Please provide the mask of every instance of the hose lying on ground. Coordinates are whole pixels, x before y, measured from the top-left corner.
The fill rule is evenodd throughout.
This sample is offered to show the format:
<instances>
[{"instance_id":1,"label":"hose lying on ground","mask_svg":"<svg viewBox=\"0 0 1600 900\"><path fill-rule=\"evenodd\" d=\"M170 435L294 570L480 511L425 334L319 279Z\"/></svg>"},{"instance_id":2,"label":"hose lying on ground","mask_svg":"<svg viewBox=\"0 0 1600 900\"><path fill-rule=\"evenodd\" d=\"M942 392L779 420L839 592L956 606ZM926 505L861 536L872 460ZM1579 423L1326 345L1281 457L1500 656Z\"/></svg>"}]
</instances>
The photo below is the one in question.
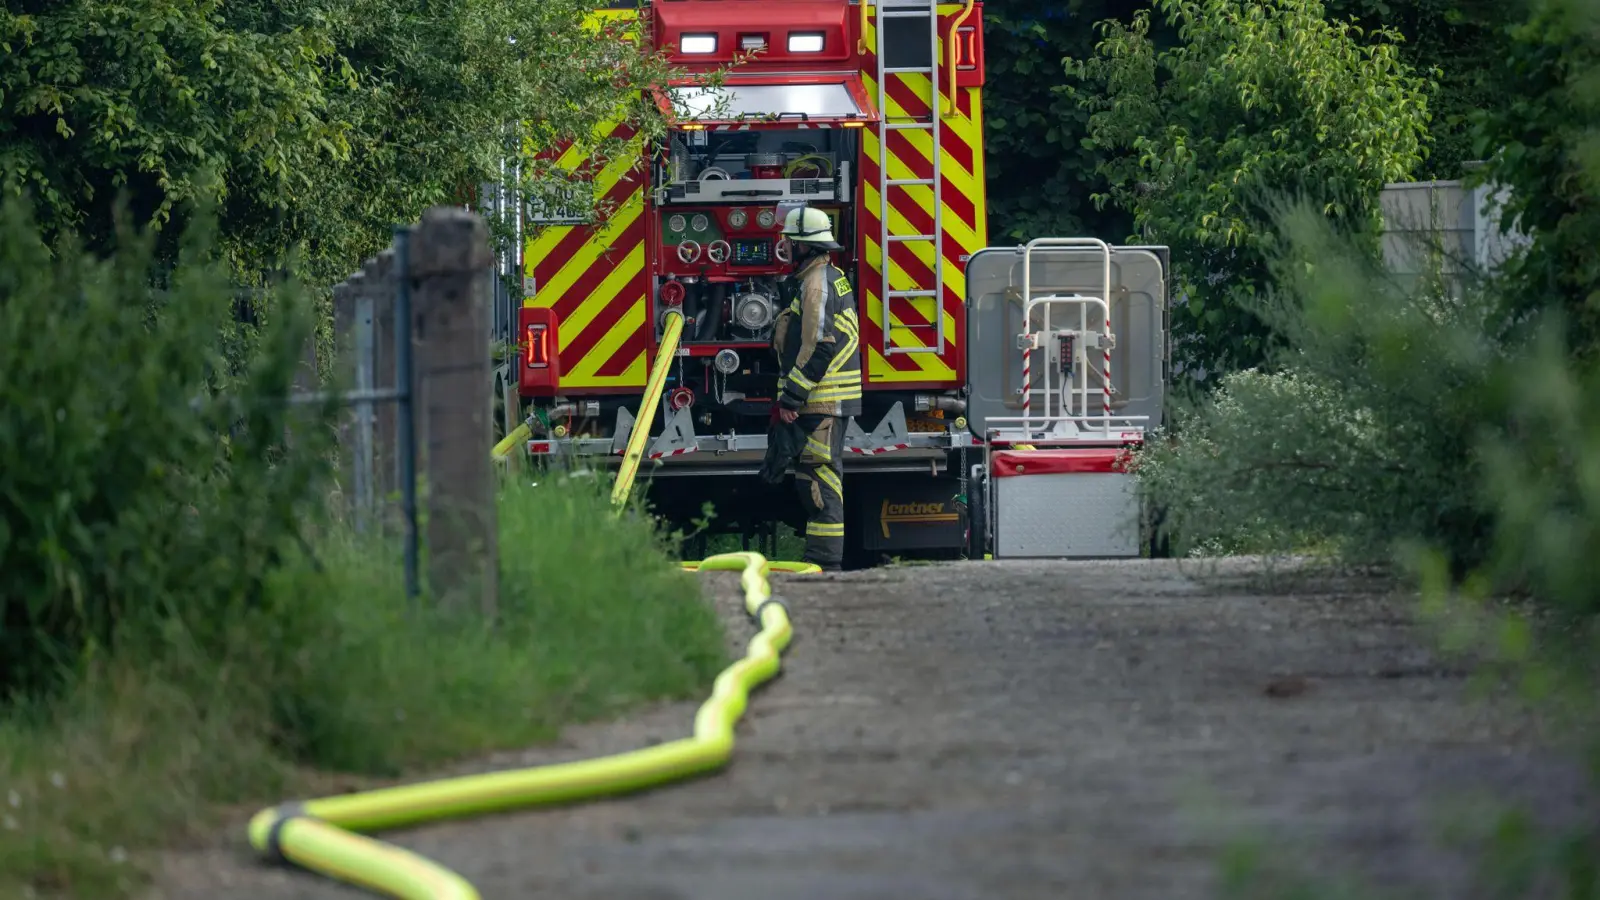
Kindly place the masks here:
<instances>
[{"instance_id":1,"label":"hose lying on ground","mask_svg":"<svg viewBox=\"0 0 1600 900\"><path fill-rule=\"evenodd\" d=\"M745 609L761 630L749 642L745 656L718 674L710 697L699 707L691 737L627 753L519 770L468 776L284 804L258 812L248 825L251 844L264 855L403 900L479 900L478 891L461 876L410 851L358 834L426 821L619 794L662 784L720 768L732 755L734 727L746 708L749 692L779 672L781 654L791 640L792 628L785 606L773 596L767 574L772 571L813 572L821 570L808 564L774 563L755 553L738 551L683 565L698 570L740 570Z\"/></svg>"}]
</instances>

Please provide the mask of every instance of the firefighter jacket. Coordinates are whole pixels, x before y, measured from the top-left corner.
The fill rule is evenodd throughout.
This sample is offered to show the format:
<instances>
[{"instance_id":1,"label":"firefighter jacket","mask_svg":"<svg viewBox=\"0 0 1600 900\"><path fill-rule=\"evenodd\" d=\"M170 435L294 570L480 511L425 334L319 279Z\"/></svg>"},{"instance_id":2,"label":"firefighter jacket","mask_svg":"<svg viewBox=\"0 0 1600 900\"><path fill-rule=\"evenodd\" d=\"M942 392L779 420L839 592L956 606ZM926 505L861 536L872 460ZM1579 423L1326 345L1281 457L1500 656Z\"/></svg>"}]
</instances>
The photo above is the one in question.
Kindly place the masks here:
<instances>
[{"instance_id":1,"label":"firefighter jacket","mask_svg":"<svg viewBox=\"0 0 1600 900\"><path fill-rule=\"evenodd\" d=\"M821 254L804 264L795 278L799 285L788 308L779 315L774 328L773 345L779 360L779 404L785 408L805 414L852 416L861 414L862 389L858 322L854 292L847 278Z\"/></svg>"}]
</instances>

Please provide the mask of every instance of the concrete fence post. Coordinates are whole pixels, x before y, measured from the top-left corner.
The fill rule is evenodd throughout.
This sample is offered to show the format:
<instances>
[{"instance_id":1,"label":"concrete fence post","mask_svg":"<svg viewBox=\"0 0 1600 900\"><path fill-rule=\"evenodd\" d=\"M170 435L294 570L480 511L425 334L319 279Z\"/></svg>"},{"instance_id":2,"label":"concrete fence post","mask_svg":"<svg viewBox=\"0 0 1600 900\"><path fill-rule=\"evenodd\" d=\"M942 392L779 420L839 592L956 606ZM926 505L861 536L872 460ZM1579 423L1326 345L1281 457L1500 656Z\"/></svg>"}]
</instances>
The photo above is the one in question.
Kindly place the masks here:
<instances>
[{"instance_id":1,"label":"concrete fence post","mask_svg":"<svg viewBox=\"0 0 1600 900\"><path fill-rule=\"evenodd\" d=\"M357 478L354 486L357 506L356 529L364 534L377 504L375 498L376 471L374 463L376 410L383 404L361 403L353 409L356 436L351 452L356 461ZM374 362L375 358L373 302L369 292L364 289L353 297L354 386L357 391L369 394L374 390Z\"/></svg>"},{"instance_id":2,"label":"concrete fence post","mask_svg":"<svg viewBox=\"0 0 1600 900\"><path fill-rule=\"evenodd\" d=\"M353 346L355 310L355 287L352 278L335 286L332 291L332 344L333 362L329 387L333 390L349 390L353 385L357 362ZM341 512L348 515L356 509L361 494L356 485L360 477L358 457L355 451L357 436L354 409L341 409L337 422L337 450L339 462L339 493L341 500Z\"/></svg>"},{"instance_id":3,"label":"concrete fence post","mask_svg":"<svg viewBox=\"0 0 1600 900\"><path fill-rule=\"evenodd\" d=\"M391 249L366 262L361 282L365 303L370 305L373 316L372 388L376 390L390 390L396 387L395 366L395 344L396 334L394 305L393 254ZM390 502L398 487L397 473L396 410L394 402L376 404L374 412L373 460L371 488L378 508L384 512L377 518L386 527L392 520Z\"/></svg>"},{"instance_id":4,"label":"concrete fence post","mask_svg":"<svg viewBox=\"0 0 1600 900\"><path fill-rule=\"evenodd\" d=\"M306 337L300 349L299 361L295 368L290 388L291 394L306 394L316 392L319 388L319 364L316 329L314 328ZM294 447L294 439L296 411L292 405L287 409L288 419L284 427L284 440L287 447Z\"/></svg>"},{"instance_id":5,"label":"concrete fence post","mask_svg":"<svg viewBox=\"0 0 1600 900\"><path fill-rule=\"evenodd\" d=\"M523 419L520 413L520 399L516 351L514 347L509 352L511 364L503 367L504 377L502 384L503 422L504 434L508 435L522 424ZM520 448L506 455L506 467L511 471L521 471L525 450Z\"/></svg>"},{"instance_id":6,"label":"concrete fence post","mask_svg":"<svg viewBox=\"0 0 1600 900\"><path fill-rule=\"evenodd\" d=\"M426 473L429 588L443 604L461 606L474 602L487 617L497 613L498 561L494 470L490 456L493 377L489 341L489 280L493 259L487 226L481 217L457 207L436 207L427 211L413 234L409 251L415 313L418 442L422 455L418 471Z\"/></svg>"}]
</instances>

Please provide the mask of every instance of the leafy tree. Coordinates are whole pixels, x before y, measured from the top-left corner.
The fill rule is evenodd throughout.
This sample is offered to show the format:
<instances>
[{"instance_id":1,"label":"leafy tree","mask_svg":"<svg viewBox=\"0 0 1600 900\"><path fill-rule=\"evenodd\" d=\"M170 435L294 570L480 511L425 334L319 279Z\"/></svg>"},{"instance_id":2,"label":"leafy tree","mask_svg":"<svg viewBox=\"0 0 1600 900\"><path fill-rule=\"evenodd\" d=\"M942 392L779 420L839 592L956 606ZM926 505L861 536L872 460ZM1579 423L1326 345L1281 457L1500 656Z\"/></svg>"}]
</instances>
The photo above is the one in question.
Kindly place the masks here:
<instances>
[{"instance_id":1,"label":"leafy tree","mask_svg":"<svg viewBox=\"0 0 1600 900\"><path fill-rule=\"evenodd\" d=\"M343 150L345 128L322 117L329 101L326 76L337 57L327 28L241 29L226 16L223 3L178 4L148 0L132 2L30 0L8 4L0 18L0 183L8 194L32 193L39 204L39 222L51 236L73 229L94 249L108 249L114 241L113 207L122 193L135 220L164 226L178 208L205 191L202 173L217 167L225 174L224 188L269 196L291 196Z\"/></svg>"},{"instance_id":2,"label":"leafy tree","mask_svg":"<svg viewBox=\"0 0 1600 900\"><path fill-rule=\"evenodd\" d=\"M59 675L140 628L176 628L203 653L214 651L239 612L263 603L262 579L276 570L315 508L322 482L330 408L305 416L285 402L293 387L312 319L291 290L238 378L229 378L221 357L231 310L214 302L227 289L228 269L218 261L204 218L190 217L173 277L164 291L150 291L153 236L122 230L113 256L98 260L67 239L50 251L39 238L24 201L8 197L0 208L0 346L0 404L6 411L6 427L0 429L0 649L0 696L55 683ZM286 453L291 424L297 453Z\"/></svg>"},{"instance_id":3,"label":"leafy tree","mask_svg":"<svg viewBox=\"0 0 1600 900\"><path fill-rule=\"evenodd\" d=\"M1112 188L1095 196L1096 203L1111 202L1132 213L1138 239L1172 246L1180 302L1173 314L1176 360L1192 375L1248 368L1264 361L1272 332L1245 302L1268 282L1267 253L1275 242L1267 200L1280 192L1300 193L1340 226L1374 233L1379 222L1376 198L1382 184L1407 178L1423 158L1427 136L1429 81L1412 73L1398 57L1398 34L1381 30L1370 44L1359 26L1330 20L1320 0L1155 0L1155 9L1180 38L1177 47L1160 51L1151 39L1151 14L1141 11L1130 25L1104 21L1097 56L1065 62L1073 83L1060 88L1090 111L1090 146L1104 154L1098 168Z\"/></svg>"},{"instance_id":4,"label":"leafy tree","mask_svg":"<svg viewBox=\"0 0 1600 900\"><path fill-rule=\"evenodd\" d=\"M1494 73L1507 45L1504 30L1511 22L1519 4L1505 0L1325 0L1330 17L1354 17L1366 29L1385 27L1404 35L1399 57L1416 71L1437 71L1438 87L1430 96L1431 126L1430 153L1414 177L1444 179L1462 178L1466 162L1480 159L1474 146L1472 120L1474 111L1500 108L1512 99Z\"/></svg>"},{"instance_id":5,"label":"leafy tree","mask_svg":"<svg viewBox=\"0 0 1600 900\"><path fill-rule=\"evenodd\" d=\"M1273 372L1228 373L1215 395L1183 419L1175 440L1154 443L1140 462L1145 484L1165 504L1179 544L1298 550L1313 540L1368 562L1390 560L1400 541L1437 549L1452 578L1481 569L1493 587L1523 584L1567 614L1592 621L1599 610L1584 578L1594 559L1586 519L1594 464L1591 389L1600 374L1590 332L1582 324L1600 255L1589 203L1600 183L1600 7L1598 0L1539 2L1515 32L1517 50L1506 63L1525 80L1506 79L1507 88L1521 88L1506 112L1482 117L1485 136L1507 128L1489 174L1522 181L1515 203L1532 220L1532 248L1499 272L1471 273L1451 292L1423 283L1406 286L1335 229L1314 205L1272 219L1284 237L1267 252L1272 287L1250 304L1282 339L1267 357ZM1574 359L1571 345L1591 354Z\"/></svg>"},{"instance_id":6,"label":"leafy tree","mask_svg":"<svg viewBox=\"0 0 1600 900\"><path fill-rule=\"evenodd\" d=\"M114 243L111 209L122 192L136 221L167 227L182 204L207 190L201 172L220 171L221 240L240 276L256 278L284 263L288 249L300 245L319 282L338 280L388 241L390 225L412 220L428 205L466 201L479 183L507 180L501 162L568 139L587 138L618 117L647 133L659 133L662 117L641 91L670 73L660 56L640 49L641 24L586 30L590 0L444 0L418 5L375 0L200 0L18 0L0 15L0 190L36 197L41 225L49 236L75 229L92 249ZM530 159L512 179L531 193L559 190L559 173ZM170 265L178 229L168 228L163 250Z\"/></svg>"},{"instance_id":7,"label":"leafy tree","mask_svg":"<svg viewBox=\"0 0 1600 900\"><path fill-rule=\"evenodd\" d=\"M1589 356L1600 346L1600 234L1600 115L1600 5L1534 0L1527 18L1511 31L1510 51L1493 75L1509 102L1497 109L1484 110L1475 119L1476 151L1489 162L1474 180L1486 180L1510 189L1505 211L1534 241L1503 267L1509 286L1504 295L1513 312L1524 317L1549 304L1560 307L1569 320L1572 349Z\"/></svg>"},{"instance_id":8,"label":"leafy tree","mask_svg":"<svg viewBox=\"0 0 1600 900\"><path fill-rule=\"evenodd\" d=\"M1047 234L1125 235L1133 229L1130 215L1112 204L1098 209L1089 198L1110 188L1098 169L1108 153L1088 145L1088 111L1059 91L1051 73L1061 58L1085 58L1094 54L1096 31L1088 24L1110 18L1129 24L1136 13L1152 9L1149 0L1012 0L986 8L987 79L985 101L990 229L997 239L1021 239ZM1364 29L1388 28L1404 35L1399 57L1417 72L1438 71L1438 89L1430 98L1430 153L1414 177L1460 178L1465 162L1479 158L1473 144L1471 117L1476 110L1497 109L1510 99L1494 74L1507 42L1503 33L1514 5L1495 0L1325 0L1329 17L1355 18ZM1175 45L1178 36L1162 17L1151 22L1150 38L1158 51Z\"/></svg>"},{"instance_id":9,"label":"leafy tree","mask_svg":"<svg viewBox=\"0 0 1600 900\"><path fill-rule=\"evenodd\" d=\"M1107 18L1126 20L1149 4L1141 0L1020 0L988 6L985 13L986 83L984 102L987 197L992 240L1024 240L1047 235L1107 235L1128 233L1133 221L1121 208L1097 209L1090 197L1109 188L1098 168L1105 155L1087 142L1090 114L1070 97L1055 90L1061 59L1091 55L1095 36L1087 23Z\"/></svg>"}]
</instances>

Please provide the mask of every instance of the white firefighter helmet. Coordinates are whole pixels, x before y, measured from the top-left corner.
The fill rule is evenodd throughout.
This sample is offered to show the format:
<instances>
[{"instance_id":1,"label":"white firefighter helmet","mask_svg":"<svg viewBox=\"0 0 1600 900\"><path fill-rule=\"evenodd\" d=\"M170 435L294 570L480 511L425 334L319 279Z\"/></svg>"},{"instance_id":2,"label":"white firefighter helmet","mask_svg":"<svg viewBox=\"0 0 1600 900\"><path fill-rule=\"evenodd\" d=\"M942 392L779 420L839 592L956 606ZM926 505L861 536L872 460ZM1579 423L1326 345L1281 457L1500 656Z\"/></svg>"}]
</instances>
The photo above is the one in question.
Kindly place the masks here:
<instances>
[{"instance_id":1,"label":"white firefighter helmet","mask_svg":"<svg viewBox=\"0 0 1600 900\"><path fill-rule=\"evenodd\" d=\"M826 250L838 250L843 248L835 241L832 231L832 220L824 211L806 206L800 206L790 210L785 217L782 234L792 242L804 242L817 245Z\"/></svg>"}]
</instances>

